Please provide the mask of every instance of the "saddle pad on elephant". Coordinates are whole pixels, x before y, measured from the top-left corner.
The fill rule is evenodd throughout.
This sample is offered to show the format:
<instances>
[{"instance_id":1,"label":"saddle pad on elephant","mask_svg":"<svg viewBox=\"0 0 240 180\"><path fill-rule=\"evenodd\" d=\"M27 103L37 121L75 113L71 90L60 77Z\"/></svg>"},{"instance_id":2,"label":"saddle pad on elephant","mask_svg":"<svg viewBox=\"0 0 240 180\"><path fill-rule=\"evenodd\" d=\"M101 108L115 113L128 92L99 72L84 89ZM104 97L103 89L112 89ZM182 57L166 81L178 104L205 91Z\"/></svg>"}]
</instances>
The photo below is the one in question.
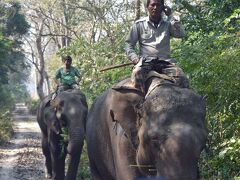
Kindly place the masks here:
<instances>
[{"instance_id":1,"label":"saddle pad on elephant","mask_svg":"<svg viewBox=\"0 0 240 180\"><path fill-rule=\"evenodd\" d=\"M145 81L145 85L147 88L145 97L147 97L151 91L160 85L167 84L175 84L176 82L175 78L173 77L168 76L164 74L161 74L155 71L150 71L147 76Z\"/></svg>"},{"instance_id":2,"label":"saddle pad on elephant","mask_svg":"<svg viewBox=\"0 0 240 180\"><path fill-rule=\"evenodd\" d=\"M177 85L176 82L175 78L173 77L168 76L164 74L160 74L155 71L150 71L147 76L145 81L145 85L147 88L146 92L146 96L154 89L158 86L160 85L167 84L172 84ZM132 83L130 78L128 78L112 86L112 89L118 90L122 90L124 89L129 90L133 90L137 91L141 93L141 91L133 86L133 83Z\"/></svg>"},{"instance_id":3,"label":"saddle pad on elephant","mask_svg":"<svg viewBox=\"0 0 240 180\"><path fill-rule=\"evenodd\" d=\"M152 82L150 83L152 84L148 85L148 91L153 89L159 85L161 84L165 84L171 82L171 83L175 83L175 82L174 78L168 76L163 74L160 74L155 71L150 71L145 81L145 84L147 84L147 80L151 78L156 77L154 78L159 80L150 81ZM140 90L134 87L132 82L130 78L128 78L112 86L112 89L119 90L124 90L122 89L129 90L134 90L139 92L142 93Z\"/></svg>"},{"instance_id":4,"label":"saddle pad on elephant","mask_svg":"<svg viewBox=\"0 0 240 180\"><path fill-rule=\"evenodd\" d=\"M119 83L116 84L112 86L112 89L117 90L121 90L125 89L128 90L132 90L137 91L141 93L141 91L133 86L133 85L130 78L128 78L124 80L119 82Z\"/></svg>"}]
</instances>

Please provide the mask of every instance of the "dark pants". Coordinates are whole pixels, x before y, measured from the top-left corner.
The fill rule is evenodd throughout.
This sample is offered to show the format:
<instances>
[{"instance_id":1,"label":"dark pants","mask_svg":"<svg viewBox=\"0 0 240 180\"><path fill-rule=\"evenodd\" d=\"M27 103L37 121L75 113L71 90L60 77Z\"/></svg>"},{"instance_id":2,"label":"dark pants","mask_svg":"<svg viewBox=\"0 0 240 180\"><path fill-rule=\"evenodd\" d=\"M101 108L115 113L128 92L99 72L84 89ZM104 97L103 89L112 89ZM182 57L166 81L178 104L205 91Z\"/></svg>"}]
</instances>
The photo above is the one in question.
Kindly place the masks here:
<instances>
[{"instance_id":1,"label":"dark pants","mask_svg":"<svg viewBox=\"0 0 240 180\"><path fill-rule=\"evenodd\" d=\"M57 90L57 94L59 94L59 93L64 91L68 89L79 89L79 86L77 84L73 84L71 85L60 85Z\"/></svg>"},{"instance_id":2,"label":"dark pants","mask_svg":"<svg viewBox=\"0 0 240 180\"><path fill-rule=\"evenodd\" d=\"M71 89L79 89L79 86L76 84L72 84L74 85L60 85L57 89L53 94L52 96L52 100L54 100L58 94L66 90Z\"/></svg>"},{"instance_id":3,"label":"dark pants","mask_svg":"<svg viewBox=\"0 0 240 180\"><path fill-rule=\"evenodd\" d=\"M141 59L135 66L132 73L131 80L133 82L133 86L138 89L140 89L144 94L145 92L145 83L148 73L153 70L161 74L164 74L170 77L170 78L174 78L175 81L177 85L181 87L188 88L189 86L189 82L187 78L181 68L180 68L174 63L169 62L161 60L157 60L155 59L151 61L147 62Z\"/></svg>"}]
</instances>

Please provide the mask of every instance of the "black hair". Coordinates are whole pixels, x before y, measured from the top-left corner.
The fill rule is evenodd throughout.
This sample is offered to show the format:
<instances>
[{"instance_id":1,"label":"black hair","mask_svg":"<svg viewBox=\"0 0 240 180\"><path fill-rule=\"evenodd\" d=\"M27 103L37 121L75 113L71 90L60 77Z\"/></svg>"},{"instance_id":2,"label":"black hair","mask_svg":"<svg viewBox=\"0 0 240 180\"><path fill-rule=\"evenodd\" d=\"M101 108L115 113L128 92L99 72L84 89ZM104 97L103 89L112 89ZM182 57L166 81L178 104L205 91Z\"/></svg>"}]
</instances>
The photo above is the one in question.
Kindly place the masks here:
<instances>
[{"instance_id":1,"label":"black hair","mask_svg":"<svg viewBox=\"0 0 240 180\"><path fill-rule=\"evenodd\" d=\"M147 0L146 7L148 7L150 3L150 0ZM161 1L164 5L164 0L158 0Z\"/></svg>"},{"instance_id":2,"label":"black hair","mask_svg":"<svg viewBox=\"0 0 240 180\"><path fill-rule=\"evenodd\" d=\"M68 60L71 61L72 61L71 55L70 57L69 55L64 57L63 57L62 61L64 62Z\"/></svg>"}]
</instances>

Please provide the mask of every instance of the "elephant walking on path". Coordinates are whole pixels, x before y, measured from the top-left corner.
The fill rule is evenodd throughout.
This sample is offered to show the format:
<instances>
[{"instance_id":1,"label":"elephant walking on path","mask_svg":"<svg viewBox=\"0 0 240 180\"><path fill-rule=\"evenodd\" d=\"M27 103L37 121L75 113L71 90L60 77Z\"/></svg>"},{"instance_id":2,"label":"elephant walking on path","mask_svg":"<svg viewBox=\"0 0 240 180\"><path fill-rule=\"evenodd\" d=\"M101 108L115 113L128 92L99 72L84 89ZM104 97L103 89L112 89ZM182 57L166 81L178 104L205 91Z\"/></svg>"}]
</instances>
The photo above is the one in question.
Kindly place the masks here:
<instances>
[{"instance_id":1,"label":"elephant walking on path","mask_svg":"<svg viewBox=\"0 0 240 180\"><path fill-rule=\"evenodd\" d=\"M185 88L181 88L173 84L164 84L155 87L146 98L139 92L133 89L115 88L111 88L106 91L96 99L89 112L86 128L86 135L91 172L94 180L132 180L139 177L150 177L150 176L172 180L196 180L198 177L198 161L200 154L206 143L207 133L204 123L205 117L205 103L202 97L196 94L193 90Z\"/></svg>"},{"instance_id":2,"label":"elephant walking on path","mask_svg":"<svg viewBox=\"0 0 240 180\"><path fill-rule=\"evenodd\" d=\"M75 180L76 178L79 163L82 150L84 144L85 132L85 126L88 109L86 100L85 95L78 90L69 90L61 93L55 98L54 103L50 104L50 96L45 98L40 104L38 110L37 116L37 120L41 130L42 134L42 147L43 153L46 159L45 163L46 167L46 177L51 178L55 180ZM65 159L67 154L69 154L69 159L68 168L65 177Z\"/></svg>"}]
</instances>

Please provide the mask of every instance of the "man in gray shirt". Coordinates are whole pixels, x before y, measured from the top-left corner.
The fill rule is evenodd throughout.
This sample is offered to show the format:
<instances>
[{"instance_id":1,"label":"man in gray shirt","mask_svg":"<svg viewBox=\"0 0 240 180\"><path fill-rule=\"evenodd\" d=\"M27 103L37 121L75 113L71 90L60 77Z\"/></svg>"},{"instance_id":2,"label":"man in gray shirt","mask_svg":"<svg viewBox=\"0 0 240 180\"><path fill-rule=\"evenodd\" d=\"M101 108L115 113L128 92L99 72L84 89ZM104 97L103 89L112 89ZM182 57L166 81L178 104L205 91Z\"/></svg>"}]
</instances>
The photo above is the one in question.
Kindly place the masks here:
<instances>
[{"instance_id":1,"label":"man in gray shirt","mask_svg":"<svg viewBox=\"0 0 240 180\"><path fill-rule=\"evenodd\" d=\"M162 60L167 64L161 72L169 76L175 77L175 76L186 78L183 72L180 68L175 65L175 61L170 57L170 37L181 38L185 36L185 31L179 20L173 17L171 10L168 6L164 6L164 0L147 0L147 7L149 16L141 19L135 22L132 27L127 37L125 47L127 55L131 61L135 64L131 79L133 83L134 87L140 89L145 94L145 90L144 83L146 74L151 70L154 70L154 65L157 61ZM139 43L139 55L137 55L135 48L137 43ZM162 16L164 12L168 18L165 21ZM188 82L187 84L182 86L188 86Z\"/></svg>"}]
</instances>

